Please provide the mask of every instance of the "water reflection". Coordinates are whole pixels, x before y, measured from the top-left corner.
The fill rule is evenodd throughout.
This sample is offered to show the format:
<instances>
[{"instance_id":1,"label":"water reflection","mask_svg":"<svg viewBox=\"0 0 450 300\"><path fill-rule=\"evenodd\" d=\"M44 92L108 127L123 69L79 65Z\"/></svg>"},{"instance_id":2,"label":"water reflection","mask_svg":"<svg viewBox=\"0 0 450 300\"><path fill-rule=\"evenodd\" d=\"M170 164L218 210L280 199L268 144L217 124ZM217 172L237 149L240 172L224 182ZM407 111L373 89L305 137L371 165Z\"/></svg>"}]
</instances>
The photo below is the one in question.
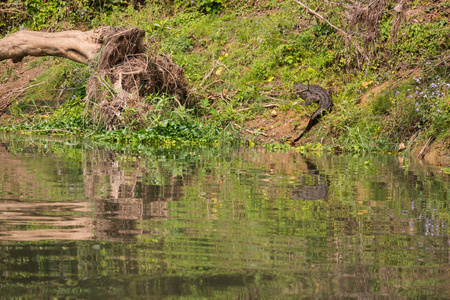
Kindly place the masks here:
<instances>
[{"instance_id":1,"label":"water reflection","mask_svg":"<svg viewBox=\"0 0 450 300\"><path fill-rule=\"evenodd\" d=\"M328 179L318 170L317 166L313 164L310 160L306 159L305 162L309 171L305 174L299 177L299 185L292 189L291 194L291 199L300 200L327 200L328 194L328 190L330 183Z\"/></svg>"},{"instance_id":2,"label":"water reflection","mask_svg":"<svg viewBox=\"0 0 450 300\"><path fill-rule=\"evenodd\" d=\"M124 155L108 150L100 150L96 149L83 159L83 179L85 191L84 195L94 203L95 211L96 238L103 240L134 240L135 236L143 233L142 228L137 228L138 220L151 219L165 219L167 215L167 202L176 201L182 197L182 189L187 179L180 175L170 173L164 164L158 161L153 165L149 166L147 160L128 155Z\"/></svg>"},{"instance_id":3,"label":"water reflection","mask_svg":"<svg viewBox=\"0 0 450 300\"><path fill-rule=\"evenodd\" d=\"M0 146L0 174L2 208L0 212L0 239L28 241L32 240L61 239L83 240L90 239L126 241L135 240L135 236L143 233L137 221L147 219L167 219L167 203L179 200L183 195L182 189L191 176L190 170L172 170L159 159L153 162L146 157L142 158L105 149L69 149L69 160L59 152L58 146L64 148L64 144L49 145L47 141L11 144L3 142ZM78 164L70 160L71 154L77 155ZM12 154L7 148L12 147Z\"/></svg>"},{"instance_id":4,"label":"water reflection","mask_svg":"<svg viewBox=\"0 0 450 300\"><path fill-rule=\"evenodd\" d=\"M26 203L15 201L8 201L6 200L1 202L0 219L0 228L8 228L8 230L0 232L0 239L19 241L26 241L56 239L67 240L85 240L94 237L91 231L92 225L92 219L87 217L80 216L76 216L77 213L85 213L90 211L88 203L64 203L60 202L46 203ZM39 229L29 230L31 224ZM46 228L39 228L41 226Z\"/></svg>"},{"instance_id":5,"label":"water reflection","mask_svg":"<svg viewBox=\"0 0 450 300\"><path fill-rule=\"evenodd\" d=\"M149 148L139 153L127 150L115 150L59 139L3 136L0 148L0 284L3 297L141 298L202 297L215 298L370 298L383 297L396 298L439 297L449 294L450 252L448 220L449 180L419 166L406 166L393 156L318 156L304 157L296 153L270 153L260 149L234 148Z\"/></svg>"}]
</instances>

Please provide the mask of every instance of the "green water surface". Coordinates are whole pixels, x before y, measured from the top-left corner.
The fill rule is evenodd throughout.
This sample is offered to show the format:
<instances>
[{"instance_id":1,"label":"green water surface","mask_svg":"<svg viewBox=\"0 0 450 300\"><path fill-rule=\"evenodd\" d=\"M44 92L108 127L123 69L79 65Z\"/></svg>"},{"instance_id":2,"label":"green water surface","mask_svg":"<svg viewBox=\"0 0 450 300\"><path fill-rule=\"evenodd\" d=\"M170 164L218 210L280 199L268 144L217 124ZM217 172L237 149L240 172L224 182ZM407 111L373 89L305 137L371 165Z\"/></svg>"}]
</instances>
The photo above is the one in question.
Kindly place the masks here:
<instances>
[{"instance_id":1,"label":"green water surface","mask_svg":"<svg viewBox=\"0 0 450 300\"><path fill-rule=\"evenodd\" d=\"M303 156L295 152L271 153L264 150L244 147L178 148L145 147L142 151L116 150L70 139L10 135L2 134L0 142L0 298L33 299L39 298L98 299L212 299L384 298L389 299L450 298L450 266L449 215L450 177L434 169L392 156L335 155L329 154Z\"/></svg>"}]
</instances>

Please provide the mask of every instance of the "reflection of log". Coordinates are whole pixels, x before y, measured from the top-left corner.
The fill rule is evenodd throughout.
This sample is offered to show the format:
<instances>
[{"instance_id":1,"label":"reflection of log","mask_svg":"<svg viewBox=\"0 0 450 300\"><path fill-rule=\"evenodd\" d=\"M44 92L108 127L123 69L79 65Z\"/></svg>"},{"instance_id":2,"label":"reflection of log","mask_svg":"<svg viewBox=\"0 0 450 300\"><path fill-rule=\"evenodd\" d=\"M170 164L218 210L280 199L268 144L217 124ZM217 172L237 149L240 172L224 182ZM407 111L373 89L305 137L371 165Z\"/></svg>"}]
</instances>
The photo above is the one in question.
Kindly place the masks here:
<instances>
[{"instance_id":1,"label":"reflection of log","mask_svg":"<svg viewBox=\"0 0 450 300\"><path fill-rule=\"evenodd\" d=\"M19 31L0 40L0 60L11 59L15 62L20 62L25 56L54 56L63 57L80 63L87 64L93 59L98 52L105 36L117 31L111 27L101 27L97 29L85 32L79 31L71 31L48 33L49 32Z\"/></svg>"},{"instance_id":2,"label":"reflection of log","mask_svg":"<svg viewBox=\"0 0 450 300\"><path fill-rule=\"evenodd\" d=\"M168 202L177 201L183 196L184 186L189 184L191 176L187 174L180 176L174 176L172 170L167 166L158 163L150 167L145 159L138 159L134 161L124 160L116 152L96 149L89 152L83 161L83 176L85 197L93 203L95 217L94 224L97 239L105 240L133 240L137 234L142 234L143 230L138 224L142 225L141 220L168 219Z\"/></svg>"},{"instance_id":3,"label":"reflection of log","mask_svg":"<svg viewBox=\"0 0 450 300\"><path fill-rule=\"evenodd\" d=\"M72 202L50 202L48 203L34 202L8 201L2 201L2 208L0 212L0 218L5 225L0 232L0 240L27 241L31 241L51 239L55 240L86 240L95 238L92 232L92 219L87 215L91 210L92 204L88 202L70 203ZM33 224L26 230L20 230L20 226L28 225ZM50 228L38 228L47 226L58 227L54 229Z\"/></svg>"}]
</instances>

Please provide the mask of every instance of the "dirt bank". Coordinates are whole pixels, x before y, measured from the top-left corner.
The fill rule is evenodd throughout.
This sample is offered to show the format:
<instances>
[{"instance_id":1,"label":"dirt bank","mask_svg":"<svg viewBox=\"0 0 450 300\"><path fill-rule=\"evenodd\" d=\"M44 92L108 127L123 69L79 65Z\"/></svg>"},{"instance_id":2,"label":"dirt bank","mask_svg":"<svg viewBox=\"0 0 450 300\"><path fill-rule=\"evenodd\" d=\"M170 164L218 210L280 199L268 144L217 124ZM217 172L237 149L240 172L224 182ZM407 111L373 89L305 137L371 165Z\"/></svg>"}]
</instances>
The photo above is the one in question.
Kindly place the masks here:
<instances>
[{"instance_id":1,"label":"dirt bank","mask_svg":"<svg viewBox=\"0 0 450 300\"><path fill-rule=\"evenodd\" d=\"M0 125L5 123L7 119L9 124L11 120L8 109L15 99L19 99L23 92L29 87L31 82L37 77L42 74L49 65L49 63L40 64L34 67L28 68L28 66L36 59L27 59L22 62L14 64L10 62L0 64L0 72L5 78L0 86Z\"/></svg>"}]
</instances>

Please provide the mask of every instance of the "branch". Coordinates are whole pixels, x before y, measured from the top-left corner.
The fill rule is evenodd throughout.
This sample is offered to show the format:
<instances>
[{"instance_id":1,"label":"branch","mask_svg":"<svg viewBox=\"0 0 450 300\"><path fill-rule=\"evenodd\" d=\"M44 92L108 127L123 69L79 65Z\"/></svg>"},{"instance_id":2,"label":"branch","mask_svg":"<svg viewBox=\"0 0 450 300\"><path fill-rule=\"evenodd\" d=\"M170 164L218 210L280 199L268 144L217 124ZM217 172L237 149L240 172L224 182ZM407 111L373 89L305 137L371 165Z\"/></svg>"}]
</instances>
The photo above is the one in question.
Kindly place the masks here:
<instances>
[{"instance_id":1,"label":"branch","mask_svg":"<svg viewBox=\"0 0 450 300\"><path fill-rule=\"evenodd\" d=\"M205 76L199 86L201 87L204 83L206 80L207 79L211 76L214 71L215 67L215 63L214 52L212 54L212 67L209 73L206 75Z\"/></svg>"},{"instance_id":2,"label":"branch","mask_svg":"<svg viewBox=\"0 0 450 300\"><path fill-rule=\"evenodd\" d=\"M432 137L430 137L420 152L417 156L418 158L422 159L424 158L426 149L428 148L432 141L434 141L434 138Z\"/></svg>"},{"instance_id":3,"label":"branch","mask_svg":"<svg viewBox=\"0 0 450 300\"><path fill-rule=\"evenodd\" d=\"M297 3L303 7L310 13L314 15L320 19L325 22L333 28L337 30L338 32L347 37L349 37L349 35L343 30L330 22L321 15L315 11L309 8L308 6L301 2L297 0L293 0Z\"/></svg>"},{"instance_id":4,"label":"branch","mask_svg":"<svg viewBox=\"0 0 450 300\"><path fill-rule=\"evenodd\" d=\"M367 54L364 52L362 48L358 45L357 41L353 39L351 35L350 35L345 31L337 26L333 24L318 13L310 8L299 0L293 0L297 3L306 9L307 11L326 23L333 28L339 33L343 35L348 41L351 41L354 46L359 53L367 60L368 60Z\"/></svg>"},{"instance_id":5,"label":"branch","mask_svg":"<svg viewBox=\"0 0 450 300\"><path fill-rule=\"evenodd\" d=\"M24 84L21 88L18 88L11 90L0 98L0 116L4 112L7 107L12 103L14 95L15 97L19 97L22 93L31 88L44 84L46 82L42 82L37 84L35 84L27 87L26 88Z\"/></svg>"}]
</instances>

